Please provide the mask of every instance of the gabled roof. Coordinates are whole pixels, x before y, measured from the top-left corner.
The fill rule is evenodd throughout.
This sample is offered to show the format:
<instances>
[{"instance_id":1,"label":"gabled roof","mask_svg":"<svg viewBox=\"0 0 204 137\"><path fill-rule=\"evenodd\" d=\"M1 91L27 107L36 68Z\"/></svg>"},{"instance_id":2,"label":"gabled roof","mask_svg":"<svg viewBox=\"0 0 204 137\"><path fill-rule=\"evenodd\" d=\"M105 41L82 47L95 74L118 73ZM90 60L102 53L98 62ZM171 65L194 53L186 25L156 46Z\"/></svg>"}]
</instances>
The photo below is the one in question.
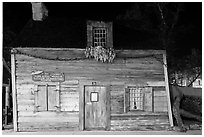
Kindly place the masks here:
<instances>
[{"instance_id":1,"label":"gabled roof","mask_svg":"<svg viewBox=\"0 0 204 137\"><path fill-rule=\"evenodd\" d=\"M17 37L15 41L9 46L11 47L39 47L62 48L85 48L87 45L87 28L86 23L87 19L81 18L58 17L50 16L51 17L47 17L44 21L33 21L31 18ZM129 28L122 25L118 22L113 22L113 48L116 49L160 49L159 46L154 46L158 44L158 43L154 41L155 42L151 41L152 36L146 33Z\"/></svg>"},{"instance_id":2,"label":"gabled roof","mask_svg":"<svg viewBox=\"0 0 204 137\"><path fill-rule=\"evenodd\" d=\"M75 48L85 47L86 37L86 21L82 19L72 19L62 18L50 17L43 21L33 21L31 18L26 25L12 44L11 47L54 47L52 48L61 47L77 47Z\"/></svg>"}]
</instances>

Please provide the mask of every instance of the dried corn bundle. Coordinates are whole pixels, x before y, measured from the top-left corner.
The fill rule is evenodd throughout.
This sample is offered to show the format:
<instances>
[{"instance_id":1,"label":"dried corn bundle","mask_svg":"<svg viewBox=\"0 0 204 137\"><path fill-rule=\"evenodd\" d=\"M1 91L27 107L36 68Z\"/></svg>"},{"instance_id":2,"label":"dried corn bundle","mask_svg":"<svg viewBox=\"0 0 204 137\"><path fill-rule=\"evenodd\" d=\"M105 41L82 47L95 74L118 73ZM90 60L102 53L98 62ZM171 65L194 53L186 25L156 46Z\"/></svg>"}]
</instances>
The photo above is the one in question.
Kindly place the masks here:
<instances>
[{"instance_id":1,"label":"dried corn bundle","mask_svg":"<svg viewBox=\"0 0 204 137\"><path fill-rule=\"evenodd\" d=\"M113 62L114 59L116 54L115 53L114 49L112 48L105 48L101 46L92 47L91 45L91 47L87 47L85 51L85 56L88 58L95 58L97 61L108 62L110 63Z\"/></svg>"}]
</instances>

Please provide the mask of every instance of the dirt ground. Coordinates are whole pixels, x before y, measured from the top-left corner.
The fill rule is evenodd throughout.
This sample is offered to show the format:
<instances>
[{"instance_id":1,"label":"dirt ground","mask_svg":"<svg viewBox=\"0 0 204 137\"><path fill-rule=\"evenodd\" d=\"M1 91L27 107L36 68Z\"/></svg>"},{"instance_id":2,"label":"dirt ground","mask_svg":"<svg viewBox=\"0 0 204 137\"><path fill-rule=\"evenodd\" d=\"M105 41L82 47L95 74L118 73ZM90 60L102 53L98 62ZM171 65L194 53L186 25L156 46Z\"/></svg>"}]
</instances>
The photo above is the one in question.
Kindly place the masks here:
<instances>
[{"instance_id":1,"label":"dirt ground","mask_svg":"<svg viewBox=\"0 0 204 137\"><path fill-rule=\"evenodd\" d=\"M13 130L13 126L11 125L7 125L3 131L2 129L2 135L202 135L202 130L189 130L186 132L166 131L77 131L61 132L50 132L52 131L46 132L14 132Z\"/></svg>"},{"instance_id":2,"label":"dirt ground","mask_svg":"<svg viewBox=\"0 0 204 137\"><path fill-rule=\"evenodd\" d=\"M72 131L66 132L16 132L9 130L4 130L3 132L2 130L2 135L202 135L202 130L188 130L187 132L183 133L184 132L167 131L81 131L77 132Z\"/></svg>"}]
</instances>

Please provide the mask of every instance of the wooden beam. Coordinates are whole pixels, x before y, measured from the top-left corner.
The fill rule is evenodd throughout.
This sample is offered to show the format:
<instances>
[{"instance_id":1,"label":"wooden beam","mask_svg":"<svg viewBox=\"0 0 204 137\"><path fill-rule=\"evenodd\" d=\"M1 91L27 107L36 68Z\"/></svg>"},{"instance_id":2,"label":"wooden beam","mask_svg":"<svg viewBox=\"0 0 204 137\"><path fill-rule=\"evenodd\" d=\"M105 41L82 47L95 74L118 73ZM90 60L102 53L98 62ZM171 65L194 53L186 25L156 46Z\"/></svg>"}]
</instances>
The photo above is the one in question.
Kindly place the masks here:
<instances>
[{"instance_id":1,"label":"wooden beam","mask_svg":"<svg viewBox=\"0 0 204 137\"><path fill-rule=\"evenodd\" d=\"M79 130L83 131L84 129L84 87L83 83L80 83L79 92Z\"/></svg>"},{"instance_id":2,"label":"wooden beam","mask_svg":"<svg viewBox=\"0 0 204 137\"><path fill-rule=\"evenodd\" d=\"M107 99L106 103L107 117L107 125L106 130L108 130L108 132L111 128L111 97L110 90L110 86L106 86L106 99Z\"/></svg>"},{"instance_id":3,"label":"wooden beam","mask_svg":"<svg viewBox=\"0 0 204 137\"><path fill-rule=\"evenodd\" d=\"M12 84L12 92L13 106L13 121L14 131L18 131L17 126L17 101L16 86L16 68L15 64L16 66L15 61L15 53L12 53L11 56L11 70Z\"/></svg>"},{"instance_id":4,"label":"wooden beam","mask_svg":"<svg viewBox=\"0 0 204 137\"><path fill-rule=\"evenodd\" d=\"M167 96L168 111L168 113L170 125L171 126L173 126L173 124L172 112L171 108L170 95L169 86L168 75L167 66L166 53L163 53L163 60L164 64L163 64L165 79L165 84Z\"/></svg>"}]
</instances>

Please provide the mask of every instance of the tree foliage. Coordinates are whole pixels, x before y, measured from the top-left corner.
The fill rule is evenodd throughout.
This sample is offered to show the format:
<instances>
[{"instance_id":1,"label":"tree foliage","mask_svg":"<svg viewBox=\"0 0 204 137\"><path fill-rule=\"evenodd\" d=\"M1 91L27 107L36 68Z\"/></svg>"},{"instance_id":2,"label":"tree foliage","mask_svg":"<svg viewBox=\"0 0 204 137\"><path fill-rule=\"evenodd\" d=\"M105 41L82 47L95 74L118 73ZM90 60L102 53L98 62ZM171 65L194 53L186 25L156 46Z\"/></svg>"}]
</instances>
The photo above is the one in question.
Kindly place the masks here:
<instances>
[{"instance_id":1,"label":"tree foliage","mask_svg":"<svg viewBox=\"0 0 204 137\"><path fill-rule=\"evenodd\" d=\"M159 49L166 49L167 53L168 68L170 75L178 71L186 75L190 76L195 77L196 75L201 73L202 63L201 64L202 57L202 53L198 50L192 50L192 54L185 56L181 56L181 47L185 47L183 45L179 45L177 41L179 37L178 34L183 34L187 33L192 30L192 26L180 23L182 13L185 11L185 7L184 3L180 3L178 2L174 3L170 2L155 2L151 3L136 3L128 10L124 14L117 16L117 21L126 26L136 30L142 30L155 35L159 42L154 44L160 46ZM185 50L187 49L182 49Z\"/></svg>"}]
</instances>

